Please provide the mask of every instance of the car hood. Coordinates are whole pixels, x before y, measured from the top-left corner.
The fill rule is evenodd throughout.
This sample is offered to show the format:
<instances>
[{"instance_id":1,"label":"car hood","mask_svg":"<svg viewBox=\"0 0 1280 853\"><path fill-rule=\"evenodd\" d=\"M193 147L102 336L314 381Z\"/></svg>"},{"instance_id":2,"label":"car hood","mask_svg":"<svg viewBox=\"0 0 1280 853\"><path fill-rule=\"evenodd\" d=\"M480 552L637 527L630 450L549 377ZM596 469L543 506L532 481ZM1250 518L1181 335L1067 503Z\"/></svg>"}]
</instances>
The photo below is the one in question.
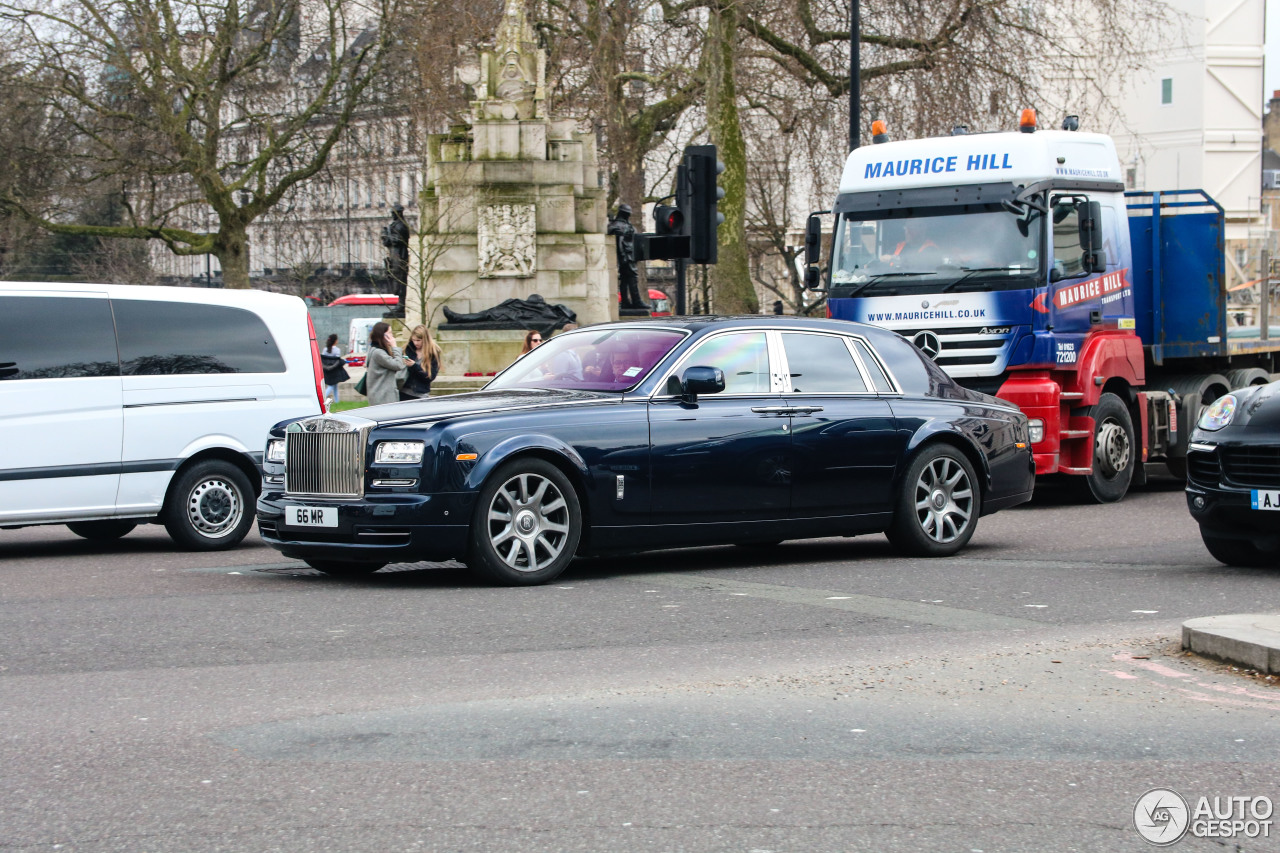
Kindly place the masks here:
<instances>
[{"instance_id":1,"label":"car hood","mask_svg":"<svg viewBox=\"0 0 1280 853\"><path fill-rule=\"evenodd\" d=\"M568 404L615 404L621 401L621 395L567 390L525 389L506 389L455 394L352 410L351 415L383 425L396 425L445 419L458 416L526 409L551 407Z\"/></svg>"},{"instance_id":2,"label":"car hood","mask_svg":"<svg viewBox=\"0 0 1280 853\"><path fill-rule=\"evenodd\" d=\"M1244 422L1248 427L1280 429L1280 382L1273 382L1267 385L1255 386L1247 396L1238 391L1232 392L1240 395L1240 412L1245 416Z\"/></svg>"}]
</instances>

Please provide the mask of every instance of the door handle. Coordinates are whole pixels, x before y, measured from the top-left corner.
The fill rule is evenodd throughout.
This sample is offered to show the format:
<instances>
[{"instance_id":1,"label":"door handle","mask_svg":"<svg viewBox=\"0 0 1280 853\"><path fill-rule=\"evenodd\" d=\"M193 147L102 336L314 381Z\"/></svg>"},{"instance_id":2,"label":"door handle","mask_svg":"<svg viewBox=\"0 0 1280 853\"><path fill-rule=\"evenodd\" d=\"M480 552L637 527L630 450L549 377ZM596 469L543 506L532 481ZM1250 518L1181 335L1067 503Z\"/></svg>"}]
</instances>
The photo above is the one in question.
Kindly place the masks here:
<instances>
[{"instance_id":1,"label":"door handle","mask_svg":"<svg viewBox=\"0 0 1280 853\"><path fill-rule=\"evenodd\" d=\"M798 406L791 408L791 413L794 414L805 415L824 411L822 406Z\"/></svg>"},{"instance_id":2,"label":"door handle","mask_svg":"<svg viewBox=\"0 0 1280 853\"><path fill-rule=\"evenodd\" d=\"M751 410L753 413L776 414L790 414L794 411L792 407L780 406L773 406L771 407L752 407Z\"/></svg>"}]
</instances>

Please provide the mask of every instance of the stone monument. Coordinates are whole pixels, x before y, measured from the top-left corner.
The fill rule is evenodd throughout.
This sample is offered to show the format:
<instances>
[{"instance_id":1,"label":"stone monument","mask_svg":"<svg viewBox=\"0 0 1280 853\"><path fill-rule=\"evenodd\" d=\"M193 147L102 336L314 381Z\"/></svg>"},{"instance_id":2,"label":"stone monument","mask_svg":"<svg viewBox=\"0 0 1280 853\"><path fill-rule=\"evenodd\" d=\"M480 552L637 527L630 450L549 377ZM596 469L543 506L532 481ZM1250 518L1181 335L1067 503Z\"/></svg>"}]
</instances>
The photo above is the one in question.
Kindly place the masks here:
<instances>
[{"instance_id":1,"label":"stone monument","mask_svg":"<svg viewBox=\"0 0 1280 853\"><path fill-rule=\"evenodd\" d=\"M601 188L593 134L577 132L575 122L548 117L545 108L545 52L538 47L521 0L508 0L495 40L477 52L462 48L456 77L468 87L472 100L464 123L427 139L427 172L420 200L421 220L408 287L407 318L416 319L421 311L435 328L445 321L441 308L446 305L457 314L475 314L513 299L526 299L536 292L549 304L564 304L585 325L617 318L612 249L606 234L605 190ZM487 372L504 367L520 352L521 330L442 330L437 338L444 350L443 373Z\"/></svg>"}]
</instances>

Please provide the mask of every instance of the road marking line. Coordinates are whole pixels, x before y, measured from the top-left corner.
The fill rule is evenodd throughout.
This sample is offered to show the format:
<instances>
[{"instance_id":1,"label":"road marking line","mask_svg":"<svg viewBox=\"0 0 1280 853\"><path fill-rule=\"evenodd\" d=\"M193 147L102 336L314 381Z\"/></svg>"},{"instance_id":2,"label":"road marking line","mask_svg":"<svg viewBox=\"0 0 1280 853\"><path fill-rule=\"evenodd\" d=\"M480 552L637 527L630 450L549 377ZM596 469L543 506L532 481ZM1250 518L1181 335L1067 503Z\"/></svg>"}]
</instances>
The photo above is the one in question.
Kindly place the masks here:
<instances>
[{"instance_id":1,"label":"road marking line","mask_svg":"<svg viewBox=\"0 0 1280 853\"><path fill-rule=\"evenodd\" d=\"M881 618L918 623L959 630L985 630L1043 628L1045 623L977 611L864 595L847 595L834 591L731 580L694 575L645 573L615 575L615 579L686 589L722 592L787 603L836 609Z\"/></svg>"}]
</instances>

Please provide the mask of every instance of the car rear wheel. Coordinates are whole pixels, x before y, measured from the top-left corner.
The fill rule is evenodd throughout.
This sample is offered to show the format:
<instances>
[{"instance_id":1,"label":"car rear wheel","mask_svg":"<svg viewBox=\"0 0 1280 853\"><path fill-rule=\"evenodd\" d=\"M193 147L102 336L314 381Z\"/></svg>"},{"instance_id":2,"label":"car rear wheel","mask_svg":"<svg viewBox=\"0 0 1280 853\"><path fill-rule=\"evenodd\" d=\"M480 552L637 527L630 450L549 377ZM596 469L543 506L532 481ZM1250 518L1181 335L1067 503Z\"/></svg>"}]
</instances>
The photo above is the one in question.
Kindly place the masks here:
<instances>
[{"instance_id":1,"label":"car rear wheel","mask_svg":"<svg viewBox=\"0 0 1280 853\"><path fill-rule=\"evenodd\" d=\"M980 507L980 489L971 464L959 450L947 445L933 444L921 450L908 467L895 507L893 522L886 534L897 550L911 556L937 557L954 555L968 543L976 528Z\"/></svg>"},{"instance_id":2,"label":"car rear wheel","mask_svg":"<svg viewBox=\"0 0 1280 853\"><path fill-rule=\"evenodd\" d=\"M1251 541L1222 538L1210 535L1202 529L1201 534L1205 547L1214 558L1224 564L1237 567L1259 567L1280 566L1280 554L1259 550Z\"/></svg>"},{"instance_id":3,"label":"car rear wheel","mask_svg":"<svg viewBox=\"0 0 1280 853\"><path fill-rule=\"evenodd\" d=\"M385 566L385 563L373 563L346 561L314 559L305 559L304 561L309 567L328 575L338 577L361 577L373 574Z\"/></svg>"},{"instance_id":4,"label":"car rear wheel","mask_svg":"<svg viewBox=\"0 0 1280 853\"><path fill-rule=\"evenodd\" d=\"M541 459L523 458L505 464L492 473L481 490L473 519L467 566L496 582L505 585L533 585L549 582L562 573L574 556L582 534L582 516L578 497L567 477L555 466Z\"/></svg>"},{"instance_id":5,"label":"car rear wheel","mask_svg":"<svg viewBox=\"0 0 1280 853\"><path fill-rule=\"evenodd\" d=\"M227 461L213 459L200 462L180 472L171 487L161 518L170 537L180 546L188 550L209 551L229 549L240 543L251 528L255 515L255 495L248 478L238 467Z\"/></svg>"},{"instance_id":6,"label":"car rear wheel","mask_svg":"<svg viewBox=\"0 0 1280 853\"><path fill-rule=\"evenodd\" d=\"M109 541L118 539L129 533L137 526L136 522L116 519L68 523L67 527L72 533L92 541Z\"/></svg>"}]
</instances>

